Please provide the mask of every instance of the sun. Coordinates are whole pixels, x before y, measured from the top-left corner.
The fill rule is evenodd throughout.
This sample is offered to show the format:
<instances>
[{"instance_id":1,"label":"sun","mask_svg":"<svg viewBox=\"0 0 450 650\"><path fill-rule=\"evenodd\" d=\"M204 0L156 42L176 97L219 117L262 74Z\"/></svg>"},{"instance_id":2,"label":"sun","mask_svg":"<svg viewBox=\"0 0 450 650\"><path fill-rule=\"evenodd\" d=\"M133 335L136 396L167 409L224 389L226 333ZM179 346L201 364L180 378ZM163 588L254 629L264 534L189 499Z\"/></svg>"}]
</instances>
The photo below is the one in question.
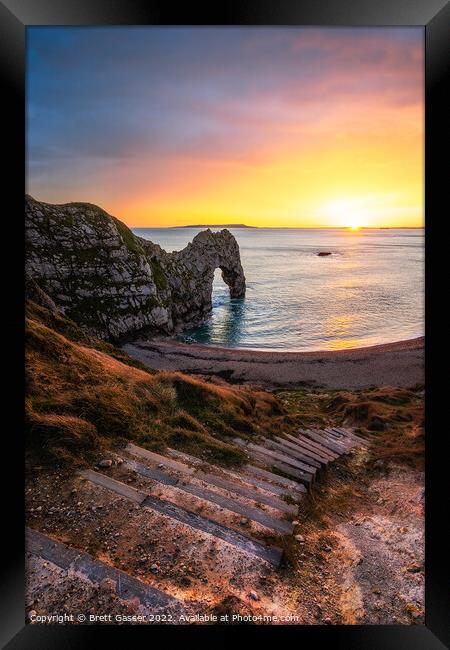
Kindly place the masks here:
<instances>
[{"instance_id":1,"label":"sun","mask_svg":"<svg viewBox=\"0 0 450 650\"><path fill-rule=\"evenodd\" d=\"M336 227L346 228L352 231L357 231L364 227L365 215L364 208L361 204L361 201L357 199L342 199L338 200L334 200L326 205L325 212L327 215L330 222Z\"/></svg>"},{"instance_id":2,"label":"sun","mask_svg":"<svg viewBox=\"0 0 450 650\"><path fill-rule=\"evenodd\" d=\"M359 230L362 226L358 219L355 217L356 218L351 218L348 222L347 226L349 230L355 231Z\"/></svg>"}]
</instances>

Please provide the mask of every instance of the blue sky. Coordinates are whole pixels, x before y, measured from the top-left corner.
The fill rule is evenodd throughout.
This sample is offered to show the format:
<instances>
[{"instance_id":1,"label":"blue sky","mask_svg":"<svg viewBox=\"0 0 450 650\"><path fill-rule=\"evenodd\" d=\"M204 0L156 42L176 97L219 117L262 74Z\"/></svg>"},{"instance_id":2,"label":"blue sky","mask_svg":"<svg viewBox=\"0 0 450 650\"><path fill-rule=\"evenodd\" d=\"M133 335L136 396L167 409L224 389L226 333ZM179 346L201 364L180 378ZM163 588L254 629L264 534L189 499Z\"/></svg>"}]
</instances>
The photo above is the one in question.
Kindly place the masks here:
<instances>
[{"instance_id":1,"label":"blue sky","mask_svg":"<svg viewBox=\"0 0 450 650\"><path fill-rule=\"evenodd\" d=\"M380 138L385 138L385 154L395 167L394 176L398 186L397 209L417 211L418 196L400 171L402 164L416 185L422 162L423 60L422 30L417 28L342 29L294 28L56 28L31 27L27 32L27 191L39 199L51 202L82 200L98 203L132 225L159 225L206 215L267 222L279 215L292 223L316 212L316 219L326 218L325 202L380 193L382 205L393 192L386 175L373 171L381 166ZM320 181L328 160L339 157L348 174L348 183L339 172L324 189L324 199L318 196ZM367 167L366 177L351 181L350 151L364 151ZM379 189L367 182L370 172L379 174ZM310 185L305 175L306 167L318 172ZM338 195L342 185L345 197Z\"/></svg>"}]
</instances>

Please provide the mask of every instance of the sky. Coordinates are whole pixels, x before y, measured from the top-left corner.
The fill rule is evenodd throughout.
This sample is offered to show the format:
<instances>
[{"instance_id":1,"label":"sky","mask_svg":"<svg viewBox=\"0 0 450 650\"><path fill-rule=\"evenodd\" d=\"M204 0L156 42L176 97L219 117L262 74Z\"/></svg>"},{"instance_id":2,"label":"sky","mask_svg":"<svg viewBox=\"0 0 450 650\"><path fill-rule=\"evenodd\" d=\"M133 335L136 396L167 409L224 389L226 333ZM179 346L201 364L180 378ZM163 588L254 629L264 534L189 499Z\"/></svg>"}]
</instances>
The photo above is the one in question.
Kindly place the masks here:
<instances>
[{"instance_id":1,"label":"sky","mask_svg":"<svg viewBox=\"0 0 450 650\"><path fill-rule=\"evenodd\" d=\"M272 227L399 227L423 225L424 52L422 28L186 28L136 27L97 28L28 27L27 32L27 192L39 200L52 203L83 201L97 204L132 227L157 227L198 223L236 223Z\"/></svg>"}]
</instances>

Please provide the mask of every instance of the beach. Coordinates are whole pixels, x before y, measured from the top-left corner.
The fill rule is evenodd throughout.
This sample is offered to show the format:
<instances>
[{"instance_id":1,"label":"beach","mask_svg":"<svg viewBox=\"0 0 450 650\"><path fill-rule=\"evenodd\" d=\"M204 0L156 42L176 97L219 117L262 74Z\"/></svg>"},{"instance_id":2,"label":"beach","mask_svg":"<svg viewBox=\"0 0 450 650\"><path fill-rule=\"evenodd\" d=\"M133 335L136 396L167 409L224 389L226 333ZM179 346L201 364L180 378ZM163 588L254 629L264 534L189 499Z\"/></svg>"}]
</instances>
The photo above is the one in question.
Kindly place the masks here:
<instances>
[{"instance_id":1,"label":"beach","mask_svg":"<svg viewBox=\"0 0 450 650\"><path fill-rule=\"evenodd\" d=\"M375 386L389 386L410 387L424 383L424 336L418 338L362 348L356 348L334 351L291 352L232 349L193 344L186 344L172 340L137 341L125 344L123 348L130 356L153 368L165 370L175 370L207 376L218 376L232 383L258 384L268 388L296 387L342 389L360 389Z\"/></svg>"},{"instance_id":2,"label":"beach","mask_svg":"<svg viewBox=\"0 0 450 650\"><path fill-rule=\"evenodd\" d=\"M424 40L421 25L345 27L320 24L320 12L305 26L137 25L33 26L26 38L26 170L23 224L24 266L24 401L19 407L24 446L17 461L20 502L25 517L5 561L22 560L18 622L35 625L136 625L221 627L240 624L340 628L354 626L358 636L365 625L400 626L425 625L425 469L426 433L425 395ZM6 646L27 650L22 631ZM16 209L5 218L17 222Z\"/></svg>"},{"instance_id":3,"label":"beach","mask_svg":"<svg viewBox=\"0 0 450 650\"><path fill-rule=\"evenodd\" d=\"M238 244L246 285L245 299L231 299L229 288L222 278L221 269L217 268L213 283L211 312L202 325L192 328L183 326L176 339L183 343L252 350L309 351L364 347L412 339L423 335L424 285L424 229L370 229L351 232L345 229L257 228L248 230L235 228L231 231ZM134 234L160 245L166 251L181 251L201 231L187 228L175 229L134 229ZM318 254L325 251L331 254L324 257Z\"/></svg>"}]
</instances>

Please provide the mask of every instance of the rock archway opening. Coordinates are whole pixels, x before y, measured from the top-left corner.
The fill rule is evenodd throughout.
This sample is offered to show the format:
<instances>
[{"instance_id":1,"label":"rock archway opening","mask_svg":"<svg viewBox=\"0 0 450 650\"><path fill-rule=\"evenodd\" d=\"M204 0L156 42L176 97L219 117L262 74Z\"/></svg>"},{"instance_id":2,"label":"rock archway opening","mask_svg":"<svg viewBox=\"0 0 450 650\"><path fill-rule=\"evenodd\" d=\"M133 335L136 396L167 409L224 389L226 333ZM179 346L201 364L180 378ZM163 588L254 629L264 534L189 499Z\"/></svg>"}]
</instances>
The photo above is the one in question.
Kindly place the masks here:
<instances>
[{"instance_id":1,"label":"rock archway opening","mask_svg":"<svg viewBox=\"0 0 450 650\"><path fill-rule=\"evenodd\" d=\"M214 272L213 282L212 287L212 302L213 306L217 306L226 302L230 299L230 288L224 280L222 273L222 269L219 267L217 267Z\"/></svg>"},{"instance_id":2,"label":"rock archway opening","mask_svg":"<svg viewBox=\"0 0 450 650\"><path fill-rule=\"evenodd\" d=\"M232 299L245 297L245 286L242 280L241 274L223 267L217 267L214 272L212 292L213 303L217 300L230 298Z\"/></svg>"},{"instance_id":3,"label":"rock archway opening","mask_svg":"<svg viewBox=\"0 0 450 650\"><path fill-rule=\"evenodd\" d=\"M221 266L215 271L219 271L223 283L228 286L230 298L243 298L245 295L245 278L242 272L242 267L238 268L238 269Z\"/></svg>"}]
</instances>

